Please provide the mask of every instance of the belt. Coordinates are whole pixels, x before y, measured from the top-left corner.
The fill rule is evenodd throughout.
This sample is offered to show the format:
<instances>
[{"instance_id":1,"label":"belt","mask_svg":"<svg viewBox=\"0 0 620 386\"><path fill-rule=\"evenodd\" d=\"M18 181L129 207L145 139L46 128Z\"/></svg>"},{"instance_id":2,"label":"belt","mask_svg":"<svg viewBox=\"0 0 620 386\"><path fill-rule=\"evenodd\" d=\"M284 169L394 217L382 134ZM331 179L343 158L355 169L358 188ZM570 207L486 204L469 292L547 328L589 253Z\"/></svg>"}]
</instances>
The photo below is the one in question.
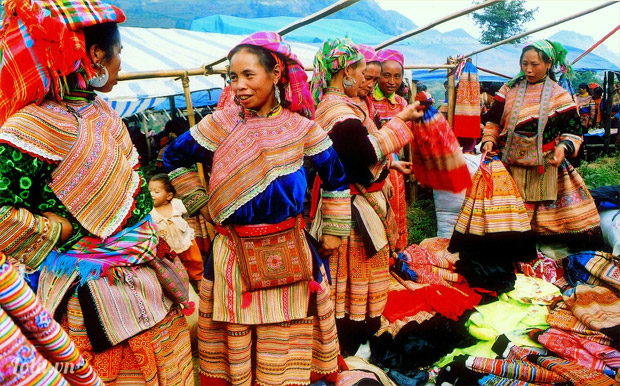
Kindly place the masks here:
<instances>
[{"instance_id":1,"label":"belt","mask_svg":"<svg viewBox=\"0 0 620 386\"><path fill-rule=\"evenodd\" d=\"M299 216L289 218L277 224L262 224L240 225L230 225L226 226L222 225L214 225L217 232L226 236L231 236L229 229L229 227L233 227L236 233L241 237L262 236L275 233L295 227L297 221L302 222L303 220L302 215L297 215Z\"/></svg>"},{"instance_id":2,"label":"belt","mask_svg":"<svg viewBox=\"0 0 620 386\"><path fill-rule=\"evenodd\" d=\"M385 183L385 178L383 181L377 182L372 183L370 186L365 188L366 192L370 193L379 191L384 187ZM350 192L352 195L355 194L361 194L363 193L359 190L357 188L354 184L350 184Z\"/></svg>"}]
</instances>

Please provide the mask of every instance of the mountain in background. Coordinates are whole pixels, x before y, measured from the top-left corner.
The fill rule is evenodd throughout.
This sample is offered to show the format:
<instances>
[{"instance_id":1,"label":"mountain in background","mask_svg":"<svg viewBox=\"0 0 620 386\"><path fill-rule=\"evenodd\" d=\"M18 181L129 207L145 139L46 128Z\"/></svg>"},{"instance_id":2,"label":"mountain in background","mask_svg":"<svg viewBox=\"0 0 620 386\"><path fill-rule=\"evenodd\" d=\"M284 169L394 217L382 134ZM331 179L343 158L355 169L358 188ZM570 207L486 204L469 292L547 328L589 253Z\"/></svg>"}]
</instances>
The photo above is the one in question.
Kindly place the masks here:
<instances>
[{"instance_id":1,"label":"mountain in background","mask_svg":"<svg viewBox=\"0 0 620 386\"><path fill-rule=\"evenodd\" d=\"M128 17L123 26L190 29L191 21L214 15L225 15L243 18L262 18L278 16L285 16L299 18L312 14L334 3L336 0L106 0L110 3L118 6L124 10ZM396 11L383 9L373 0L362 0L329 16L330 19L343 19L366 23L385 34L395 36L418 27L412 21ZM475 44L477 40L462 29L457 29L444 33L434 30L429 30L400 43L414 46L418 44L435 44L440 45L457 41L463 44ZM586 50L596 42L593 38L576 32L564 30L552 35L550 39L558 41L565 45ZM614 63L620 63L619 56L601 44L592 52Z\"/></svg>"},{"instance_id":2,"label":"mountain in background","mask_svg":"<svg viewBox=\"0 0 620 386\"><path fill-rule=\"evenodd\" d=\"M300 18L309 15L333 4L335 0L190 0L108 0L107 2L117 6L124 10L127 16L124 26L170 28L189 29L190 25L193 20L213 15L226 15L244 18L257 18L277 16L294 16ZM328 17L364 22L373 26L378 30L389 35L397 35L416 28L415 24L410 20L396 11L385 11L373 0L362 0Z\"/></svg>"},{"instance_id":3,"label":"mountain in background","mask_svg":"<svg viewBox=\"0 0 620 386\"><path fill-rule=\"evenodd\" d=\"M583 35L573 31L563 30L552 35L549 39L560 42L563 45L582 49L585 51L597 42L590 36ZM618 64L620 61L619 56L607 48L603 43L596 48L592 52L614 63Z\"/></svg>"}]
</instances>

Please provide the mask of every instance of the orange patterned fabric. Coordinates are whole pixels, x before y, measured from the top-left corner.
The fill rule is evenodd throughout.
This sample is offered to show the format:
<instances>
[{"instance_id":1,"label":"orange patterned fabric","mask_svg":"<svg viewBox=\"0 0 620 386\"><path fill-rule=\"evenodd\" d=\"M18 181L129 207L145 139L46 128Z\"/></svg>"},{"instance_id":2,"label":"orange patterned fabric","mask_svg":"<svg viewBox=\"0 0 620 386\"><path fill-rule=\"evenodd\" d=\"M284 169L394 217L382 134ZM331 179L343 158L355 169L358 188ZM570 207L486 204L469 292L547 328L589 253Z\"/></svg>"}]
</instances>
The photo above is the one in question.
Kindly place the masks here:
<instances>
[{"instance_id":1,"label":"orange patterned fabric","mask_svg":"<svg viewBox=\"0 0 620 386\"><path fill-rule=\"evenodd\" d=\"M106 102L97 97L91 104L76 104L69 106L47 100L40 106L30 104L9 118L3 126L0 135L0 142L8 143L27 153L33 154L40 158L60 163L53 173L49 186L76 219L91 233L101 238L105 238L115 233L130 215L134 204L134 197L140 189L140 177L136 169L138 165L138 154L133 146L127 130L119 116Z\"/></svg>"},{"instance_id":2,"label":"orange patterned fabric","mask_svg":"<svg viewBox=\"0 0 620 386\"><path fill-rule=\"evenodd\" d=\"M83 314L76 296L70 298L61 324L104 382L119 385L131 385L144 384L153 386L176 385L193 385L193 369L188 326L183 315L176 309L170 312L165 318L150 329L133 337L126 341L102 352L95 353L86 334Z\"/></svg>"},{"instance_id":3,"label":"orange patterned fabric","mask_svg":"<svg viewBox=\"0 0 620 386\"><path fill-rule=\"evenodd\" d=\"M338 251L331 255L329 266L332 278L331 297L335 305L336 318L343 318L348 313L350 320L361 321L366 320L366 315L376 317L382 314L386 304L390 278L389 271L389 246L385 247L372 256L367 255L361 233L353 229L349 237L344 239Z\"/></svg>"},{"instance_id":4,"label":"orange patterned fabric","mask_svg":"<svg viewBox=\"0 0 620 386\"><path fill-rule=\"evenodd\" d=\"M338 341L332 307L325 273L316 297L317 315L280 323L253 325L218 322L213 320L214 287L212 281L204 278L201 283L198 331L201 385L230 385L243 386L258 385L267 386L306 385L321 378L333 378L338 371Z\"/></svg>"}]
</instances>

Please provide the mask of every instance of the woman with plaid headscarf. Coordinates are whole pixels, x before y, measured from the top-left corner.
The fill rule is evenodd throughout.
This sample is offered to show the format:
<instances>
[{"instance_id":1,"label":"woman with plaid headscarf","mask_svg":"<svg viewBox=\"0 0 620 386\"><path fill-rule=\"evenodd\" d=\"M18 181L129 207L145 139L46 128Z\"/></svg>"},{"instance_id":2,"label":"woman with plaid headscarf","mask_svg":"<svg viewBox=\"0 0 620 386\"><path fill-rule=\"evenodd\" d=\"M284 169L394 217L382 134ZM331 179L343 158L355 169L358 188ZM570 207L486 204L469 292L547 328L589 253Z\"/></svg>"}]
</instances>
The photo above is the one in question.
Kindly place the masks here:
<instances>
[{"instance_id":1,"label":"woman with plaid headscarf","mask_svg":"<svg viewBox=\"0 0 620 386\"><path fill-rule=\"evenodd\" d=\"M353 42L346 38L325 41L315 56L312 84L313 95L318 103L315 119L328 133L345 168L353 199L351 205L353 228L344 240L342 246L329 257L332 281L331 296L335 306L339 337L343 355L354 355L359 345L378 330L380 317L386 304L389 281L389 259L394 250L395 236L394 217L388 203L384 185L389 172L389 162L386 156L399 150L411 140L412 134L406 123L422 116L422 112L417 110L417 102L406 108L379 131L372 118L352 99L358 95L358 88L364 83L365 59ZM320 217L316 216L313 225L320 224Z\"/></svg>"},{"instance_id":2,"label":"woman with plaid headscarf","mask_svg":"<svg viewBox=\"0 0 620 386\"><path fill-rule=\"evenodd\" d=\"M201 213L215 224L216 232L201 284L198 329L201 381L203 385L305 385L323 378L335 382L338 372L338 342L328 284L328 276L318 252L335 250L350 229L349 187L345 182L344 170L326 133L313 121L314 107L303 66L278 34L273 32L257 32L246 38L228 53L230 84L214 112L177 139L164 153L163 160L173 183L190 213ZM305 233L302 212L307 183L306 165L312 165L324 182L322 237L317 241ZM191 166L200 161L210 173L207 193Z\"/></svg>"},{"instance_id":3,"label":"woman with plaid headscarf","mask_svg":"<svg viewBox=\"0 0 620 386\"><path fill-rule=\"evenodd\" d=\"M13 0L4 2L5 10L1 40L0 101L0 249L28 273L38 271L39 278L31 283L43 305L60 323L103 381L117 384L186 385L194 383L188 326L179 306L191 308L187 298L187 277L179 276L180 261L165 252L165 245L158 245L156 229L149 216L153 203L138 163L138 156L121 118L95 91L108 92L116 84L122 46L117 24L126 20L122 10L96 0ZM36 325L48 323L42 314L31 318Z\"/></svg>"}]
</instances>

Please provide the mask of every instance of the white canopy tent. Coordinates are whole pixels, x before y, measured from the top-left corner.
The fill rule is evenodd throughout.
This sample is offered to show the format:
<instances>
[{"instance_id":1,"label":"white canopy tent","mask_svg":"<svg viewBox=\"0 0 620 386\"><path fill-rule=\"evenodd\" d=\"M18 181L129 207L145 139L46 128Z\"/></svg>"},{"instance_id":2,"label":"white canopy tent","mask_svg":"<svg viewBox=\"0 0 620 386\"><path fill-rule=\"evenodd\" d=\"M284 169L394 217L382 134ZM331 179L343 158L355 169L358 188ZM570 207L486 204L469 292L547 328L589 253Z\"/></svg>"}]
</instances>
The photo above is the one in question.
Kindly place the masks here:
<instances>
[{"instance_id":1,"label":"white canopy tent","mask_svg":"<svg viewBox=\"0 0 620 386\"><path fill-rule=\"evenodd\" d=\"M206 63L227 55L228 51L242 40L245 36L210 33L176 29L121 27L120 30L123 47L122 54L122 73L127 72L162 71L197 68ZM157 105L162 102L169 96L182 95L183 91L181 80L172 78L153 78L149 79L128 80L119 82L110 93L102 94L122 117L126 117ZM225 87L225 82L221 75L200 75L189 77L189 87L191 92ZM301 43L291 43L293 51L298 55L304 66L311 67L317 48L309 44Z\"/></svg>"}]
</instances>

